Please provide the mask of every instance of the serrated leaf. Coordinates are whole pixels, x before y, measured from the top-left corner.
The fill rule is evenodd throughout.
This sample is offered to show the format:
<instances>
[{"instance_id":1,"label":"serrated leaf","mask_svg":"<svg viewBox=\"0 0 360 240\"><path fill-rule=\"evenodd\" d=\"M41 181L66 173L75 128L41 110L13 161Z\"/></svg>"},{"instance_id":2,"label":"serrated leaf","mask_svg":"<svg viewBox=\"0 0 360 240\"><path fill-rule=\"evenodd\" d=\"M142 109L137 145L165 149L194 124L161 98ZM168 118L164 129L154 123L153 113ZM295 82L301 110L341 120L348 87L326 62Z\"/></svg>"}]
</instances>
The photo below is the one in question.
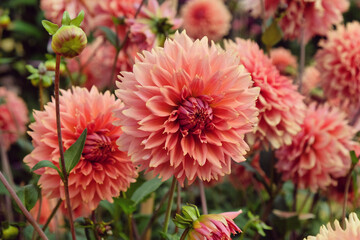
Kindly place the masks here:
<instances>
[{"instance_id":1,"label":"serrated leaf","mask_svg":"<svg viewBox=\"0 0 360 240\"><path fill-rule=\"evenodd\" d=\"M350 151L350 155L351 159L353 165L356 165L359 161L359 159L356 155L355 151L351 150L353 151Z\"/></svg>"},{"instance_id":2,"label":"serrated leaf","mask_svg":"<svg viewBox=\"0 0 360 240\"><path fill-rule=\"evenodd\" d=\"M42 20L42 24L43 26L50 35L54 35L59 28L59 26L58 25L47 20Z\"/></svg>"},{"instance_id":3,"label":"serrated leaf","mask_svg":"<svg viewBox=\"0 0 360 240\"><path fill-rule=\"evenodd\" d=\"M62 19L62 25L70 25L71 19L68 11L64 11Z\"/></svg>"},{"instance_id":4,"label":"serrated leaf","mask_svg":"<svg viewBox=\"0 0 360 240\"><path fill-rule=\"evenodd\" d=\"M45 167L49 167L56 170L62 179L63 179L63 175L59 168L55 166L52 162L47 160L44 160L39 162L30 170L35 171L41 168Z\"/></svg>"},{"instance_id":5,"label":"serrated leaf","mask_svg":"<svg viewBox=\"0 0 360 240\"><path fill-rule=\"evenodd\" d=\"M74 167L76 166L79 161L81 157L82 152L85 144L87 133L87 128L85 128L82 133L79 137L74 144L73 144L65 151L64 155L66 172L69 174Z\"/></svg>"},{"instance_id":6,"label":"serrated leaf","mask_svg":"<svg viewBox=\"0 0 360 240\"><path fill-rule=\"evenodd\" d=\"M157 189L163 184L162 180L157 177L143 183L133 194L131 198L131 200L133 200L135 205L136 205L142 201L146 196L153 192Z\"/></svg>"},{"instance_id":7,"label":"serrated leaf","mask_svg":"<svg viewBox=\"0 0 360 240\"><path fill-rule=\"evenodd\" d=\"M81 10L77 17L73 19L70 21L70 25L74 25L78 27L80 27L81 24L84 18L84 14L85 14L83 10Z\"/></svg>"},{"instance_id":8,"label":"serrated leaf","mask_svg":"<svg viewBox=\"0 0 360 240\"><path fill-rule=\"evenodd\" d=\"M120 41L119 40L115 32L111 30L111 29L107 27L106 27L103 26L99 27L101 31L103 31L105 34L106 39L116 48L120 47L118 45Z\"/></svg>"},{"instance_id":9,"label":"serrated leaf","mask_svg":"<svg viewBox=\"0 0 360 240\"><path fill-rule=\"evenodd\" d=\"M267 27L262 35L262 41L267 47L269 49L276 44L282 39L282 31L280 27L278 25L278 20L273 20L271 24Z\"/></svg>"}]
</instances>

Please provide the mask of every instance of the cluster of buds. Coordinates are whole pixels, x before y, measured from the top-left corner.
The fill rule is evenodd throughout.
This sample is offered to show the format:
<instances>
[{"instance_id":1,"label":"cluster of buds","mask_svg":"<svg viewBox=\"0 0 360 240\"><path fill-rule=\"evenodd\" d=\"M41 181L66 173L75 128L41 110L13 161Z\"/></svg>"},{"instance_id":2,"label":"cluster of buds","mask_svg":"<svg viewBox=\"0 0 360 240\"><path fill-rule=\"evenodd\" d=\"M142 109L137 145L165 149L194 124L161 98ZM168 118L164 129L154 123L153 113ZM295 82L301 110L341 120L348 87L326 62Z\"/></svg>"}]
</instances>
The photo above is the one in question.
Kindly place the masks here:
<instances>
[{"instance_id":1,"label":"cluster of buds","mask_svg":"<svg viewBox=\"0 0 360 240\"><path fill-rule=\"evenodd\" d=\"M39 68L34 68L34 67L30 65L26 65L27 70L32 74L26 78L32 81L31 82L33 86L37 86L41 83L43 87L50 87L54 81L55 73L53 70L49 70L44 63L40 63L38 67Z\"/></svg>"},{"instance_id":2,"label":"cluster of buds","mask_svg":"<svg viewBox=\"0 0 360 240\"><path fill-rule=\"evenodd\" d=\"M54 52L58 55L68 58L72 58L79 55L85 47L87 43L87 38L85 32L79 27L84 18L84 11L81 11L76 18L72 19L70 18L69 14L66 10L63 15L62 21L62 25L60 28L58 25L46 20L43 20L42 23L44 27L52 37L52 41L51 45Z\"/></svg>"}]
</instances>

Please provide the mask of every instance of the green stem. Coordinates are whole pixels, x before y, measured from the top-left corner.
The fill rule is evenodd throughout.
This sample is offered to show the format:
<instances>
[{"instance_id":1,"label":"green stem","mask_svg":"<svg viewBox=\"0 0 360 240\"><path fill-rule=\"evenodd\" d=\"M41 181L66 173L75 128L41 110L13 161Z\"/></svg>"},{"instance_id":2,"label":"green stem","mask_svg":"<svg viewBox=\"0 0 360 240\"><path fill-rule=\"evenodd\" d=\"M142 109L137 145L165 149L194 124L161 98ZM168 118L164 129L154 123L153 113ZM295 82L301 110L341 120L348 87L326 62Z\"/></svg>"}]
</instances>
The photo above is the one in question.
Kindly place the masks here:
<instances>
[{"instance_id":1,"label":"green stem","mask_svg":"<svg viewBox=\"0 0 360 240\"><path fill-rule=\"evenodd\" d=\"M167 207L166 212L164 226L163 231L166 235L167 234L169 223L170 218L171 214L171 210L173 202L173 198L175 190L177 180L174 176L173 178L170 190L169 191L169 198Z\"/></svg>"},{"instance_id":2,"label":"green stem","mask_svg":"<svg viewBox=\"0 0 360 240\"><path fill-rule=\"evenodd\" d=\"M203 181L199 179L199 188L201 201L203 214L206 215L208 214L207 204L205 191L203 183Z\"/></svg>"},{"instance_id":3,"label":"green stem","mask_svg":"<svg viewBox=\"0 0 360 240\"><path fill-rule=\"evenodd\" d=\"M344 228L345 226L346 211L348 199L348 194L350 186L351 178L352 173L356 165L357 164L352 164L352 165L348 173L345 186L344 198L343 202L342 217L342 222Z\"/></svg>"},{"instance_id":4,"label":"green stem","mask_svg":"<svg viewBox=\"0 0 360 240\"><path fill-rule=\"evenodd\" d=\"M180 240L185 240L189 231L189 228L186 228L181 236Z\"/></svg>"},{"instance_id":5,"label":"green stem","mask_svg":"<svg viewBox=\"0 0 360 240\"><path fill-rule=\"evenodd\" d=\"M60 154L61 168L64 178L63 180L66 203L66 207L68 212L69 221L72 237L73 240L76 240L75 230L74 225L70 200L68 185L68 174L65 167L64 151L63 147L62 138L61 128L60 113L59 91L60 71L60 66L61 56L57 54L56 57L55 79L54 89L55 93L56 118L57 130L58 138L59 150Z\"/></svg>"},{"instance_id":6,"label":"green stem","mask_svg":"<svg viewBox=\"0 0 360 240\"><path fill-rule=\"evenodd\" d=\"M62 199L59 199L55 207L52 211L45 224L42 229L44 230L42 231L45 231L50 223L53 217L54 217L62 202Z\"/></svg>"}]
</instances>

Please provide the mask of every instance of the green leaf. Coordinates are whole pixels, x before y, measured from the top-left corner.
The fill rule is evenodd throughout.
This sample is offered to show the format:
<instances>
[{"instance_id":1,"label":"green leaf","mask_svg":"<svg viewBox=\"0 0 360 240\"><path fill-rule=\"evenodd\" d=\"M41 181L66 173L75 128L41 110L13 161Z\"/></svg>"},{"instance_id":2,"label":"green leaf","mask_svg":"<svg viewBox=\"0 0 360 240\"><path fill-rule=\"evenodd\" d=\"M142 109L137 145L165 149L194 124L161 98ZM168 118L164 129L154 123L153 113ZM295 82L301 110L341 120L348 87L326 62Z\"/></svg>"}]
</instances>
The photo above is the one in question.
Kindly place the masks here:
<instances>
[{"instance_id":1,"label":"green leaf","mask_svg":"<svg viewBox=\"0 0 360 240\"><path fill-rule=\"evenodd\" d=\"M107 40L116 48L120 47L118 45L120 41L119 40L115 32L111 30L111 29L107 27L106 27L103 26L99 27L101 31L103 31L105 34Z\"/></svg>"},{"instance_id":2,"label":"green leaf","mask_svg":"<svg viewBox=\"0 0 360 240\"><path fill-rule=\"evenodd\" d=\"M62 21L62 25L70 25L71 19L68 11L64 11Z\"/></svg>"},{"instance_id":3,"label":"green leaf","mask_svg":"<svg viewBox=\"0 0 360 240\"><path fill-rule=\"evenodd\" d=\"M59 26L58 25L51 22L47 20L42 20L42 24L43 26L47 31L50 35L54 35L59 28Z\"/></svg>"},{"instance_id":4,"label":"green leaf","mask_svg":"<svg viewBox=\"0 0 360 240\"><path fill-rule=\"evenodd\" d=\"M142 201L146 196L153 192L157 189L163 184L162 180L157 177L143 183L133 194L131 198L131 200L133 200L135 204L136 205Z\"/></svg>"},{"instance_id":5,"label":"green leaf","mask_svg":"<svg viewBox=\"0 0 360 240\"><path fill-rule=\"evenodd\" d=\"M123 210L126 215L129 215L133 213L136 209L136 207L134 201L130 199L126 198L116 198L118 199L114 199L115 204L118 204L122 210Z\"/></svg>"},{"instance_id":6,"label":"green leaf","mask_svg":"<svg viewBox=\"0 0 360 240\"><path fill-rule=\"evenodd\" d=\"M63 179L63 175L59 168L57 167L51 162L47 160L44 160L39 162L30 170L35 171L41 168L45 167L49 167L56 170L62 179Z\"/></svg>"},{"instance_id":7,"label":"green leaf","mask_svg":"<svg viewBox=\"0 0 360 240\"><path fill-rule=\"evenodd\" d=\"M0 195L9 195L9 193L7 189L5 187L1 181L0 184Z\"/></svg>"},{"instance_id":8,"label":"green leaf","mask_svg":"<svg viewBox=\"0 0 360 240\"><path fill-rule=\"evenodd\" d=\"M282 39L282 31L280 27L278 25L278 20L273 20L271 24L266 28L262 36L262 41L266 46L269 49L276 44Z\"/></svg>"},{"instance_id":9,"label":"green leaf","mask_svg":"<svg viewBox=\"0 0 360 240\"><path fill-rule=\"evenodd\" d=\"M24 21L19 20L15 20L12 25L10 30L11 30L19 34L19 38L20 37L23 39L27 39L30 37L38 39L41 39L43 34L42 29L41 31L38 27L28 23Z\"/></svg>"},{"instance_id":10,"label":"green leaf","mask_svg":"<svg viewBox=\"0 0 360 240\"><path fill-rule=\"evenodd\" d=\"M81 11L76 18L75 18L70 21L70 25L74 25L78 27L80 27L81 24L84 18L84 12L82 9Z\"/></svg>"},{"instance_id":11,"label":"green leaf","mask_svg":"<svg viewBox=\"0 0 360 240\"><path fill-rule=\"evenodd\" d=\"M87 134L87 128L85 128L80 136L76 141L76 142L69 147L65 152L64 155L66 172L69 174L74 167L76 166L79 161L81 157L82 152L84 147Z\"/></svg>"},{"instance_id":12,"label":"green leaf","mask_svg":"<svg viewBox=\"0 0 360 240\"><path fill-rule=\"evenodd\" d=\"M359 159L356 155L355 151L351 150L353 151L350 151L350 155L351 159L353 165L356 165L359 161Z\"/></svg>"},{"instance_id":13,"label":"green leaf","mask_svg":"<svg viewBox=\"0 0 360 240\"><path fill-rule=\"evenodd\" d=\"M33 74L38 73L38 70L31 65L27 65L25 66L28 71Z\"/></svg>"},{"instance_id":14,"label":"green leaf","mask_svg":"<svg viewBox=\"0 0 360 240\"><path fill-rule=\"evenodd\" d=\"M17 192L16 192L22 203L23 203L27 210L31 210L35 205L38 199L39 195L39 193L37 187L31 184L20 188ZM16 203L16 209L21 212L21 210L17 207Z\"/></svg>"}]
</instances>

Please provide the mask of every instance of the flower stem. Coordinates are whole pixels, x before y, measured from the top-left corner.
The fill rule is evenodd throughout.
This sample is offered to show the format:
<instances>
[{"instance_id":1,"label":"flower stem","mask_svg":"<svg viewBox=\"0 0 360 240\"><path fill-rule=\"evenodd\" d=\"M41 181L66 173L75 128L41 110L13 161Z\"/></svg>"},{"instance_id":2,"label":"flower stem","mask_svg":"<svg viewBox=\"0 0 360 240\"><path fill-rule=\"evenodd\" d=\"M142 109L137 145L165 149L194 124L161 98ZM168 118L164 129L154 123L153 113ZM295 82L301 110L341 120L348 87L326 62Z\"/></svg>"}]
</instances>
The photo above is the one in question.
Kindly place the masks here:
<instances>
[{"instance_id":1,"label":"flower stem","mask_svg":"<svg viewBox=\"0 0 360 240\"><path fill-rule=\"evenodd\" d=\"M306 48L305 37L305 29L304 24L302 24L300 36L300 64L299 69L298 84L298 88L300 93L302 89L302 81L305 65L305 52Z\"/></svg>"},{"instance_id":2,"label":"flower stem","mask_svg":"<svg viewBox=\"0 0 360 240\"><path fill-rule=\"evenodd\" d=\"M55 207L52 211L45 224L42 229L43 229L44 232L50 223L53 217L54 217L62 202L62 199L59 199Z\"/></svg>"},{"instance_id":3,"label":"flower stem","mask_svg":"<svg viewBox=\"0 0 360 240\"><path fill-rule=\"evenodd\" d=\"M177 190L177 201L176 205L177 203L176 213L179 214L181 213L181 187L180 183L178 183ZM176 225L175 232L176 233L178 232L178 228Z\"/></svg>"},{"instance_id":4,"label":"flower stem","mask_svg":"<svg viewBox=\"0 0 360 240\"><path fill-rule=\"evenodd\" d=\"M163 232L166 234L168 230L168 228L171 212L171 208L172 208L174 192L175 192L176 182L177 182L175 177L173 177L173 178L170 190L169 191L169 198L167 207L166 212L164 225Z\"/></svg>"},{"instance_id":5,"label":"flower stem","mask_svg":"<svg viewBox=\"0 0 360 240\"><path fill-rule=\"evenodd\" d=\"M345 187L344 198L343 202L342 217L342 222L344 228L345 226L346 211L348 199L348 194L350 186L351 179L352 173L356 165L357 164L352 164L352 165L347 175L347 177Z\"/></svg>"},{"instance_id":6,"label":"flower stem","mask_svg":"<svg viewBox=\"0 0 360 240\"><path fill-rule=\"evenodd\" d=\"M189 228L186 228L181 236L180 240L185 240L187 235L189 231Z\"/></svg>"},{"instance_id":7,"label":"flower stem","mask_svg":"<svg viewBox=\"0 0 360 240\"><path fill-rule=\"evenodd\" d=\"M207 204L205 191L204 187L203 182L202 180L199 180L199 185L200 195L202 207L203 214L206 215L208 214Z\"/></svg>"},{"instance_id":8,"label":"flower stem","mask_svg":"<svg viewBox=\"0 0 360 240\"><path fill-rule=\"evenodd\" d=\"M60 156L61 166L61 170L64 176L63 182L64 184L64 188L66 203L66 207L68 211L70 227L71 228L72 240L76 240L74 224L73 221L72 210L70 202L69 192L68 185L68 175L66 171L65 164L64 153L62 139L61 128L60 113L59 92L59 86L60 70L59 72L61 56L57 54L56 57L55 81L54 87L55 93L56 117L57 131Z\"/></svg>"},{"instance_id":9,"label":"flower stem","mask_svg":"<svg viewBox=\"0 0 360 240\"><path fill-rule=\"evenodd\" d=\"M43 93L43 86L41 81L40 80L39 87L39 99L40 111L43 111L44 110L44 106Z\"/></svg>"},{"instance_id":10,"label":"flower stem","mask_svg":"<svg viewBox=\"0 0 360 240\"><path fill-rule=\"evenodd\" d=\"M34 228L34 230L38 232L39 236L43 239L47 240L48 239L47 237L35 220L25 207L19 198L16 194L14 190L4 176L0 170L0 179L3 184L15 201L27 219Z\"/></svg>"}]
</instances>

